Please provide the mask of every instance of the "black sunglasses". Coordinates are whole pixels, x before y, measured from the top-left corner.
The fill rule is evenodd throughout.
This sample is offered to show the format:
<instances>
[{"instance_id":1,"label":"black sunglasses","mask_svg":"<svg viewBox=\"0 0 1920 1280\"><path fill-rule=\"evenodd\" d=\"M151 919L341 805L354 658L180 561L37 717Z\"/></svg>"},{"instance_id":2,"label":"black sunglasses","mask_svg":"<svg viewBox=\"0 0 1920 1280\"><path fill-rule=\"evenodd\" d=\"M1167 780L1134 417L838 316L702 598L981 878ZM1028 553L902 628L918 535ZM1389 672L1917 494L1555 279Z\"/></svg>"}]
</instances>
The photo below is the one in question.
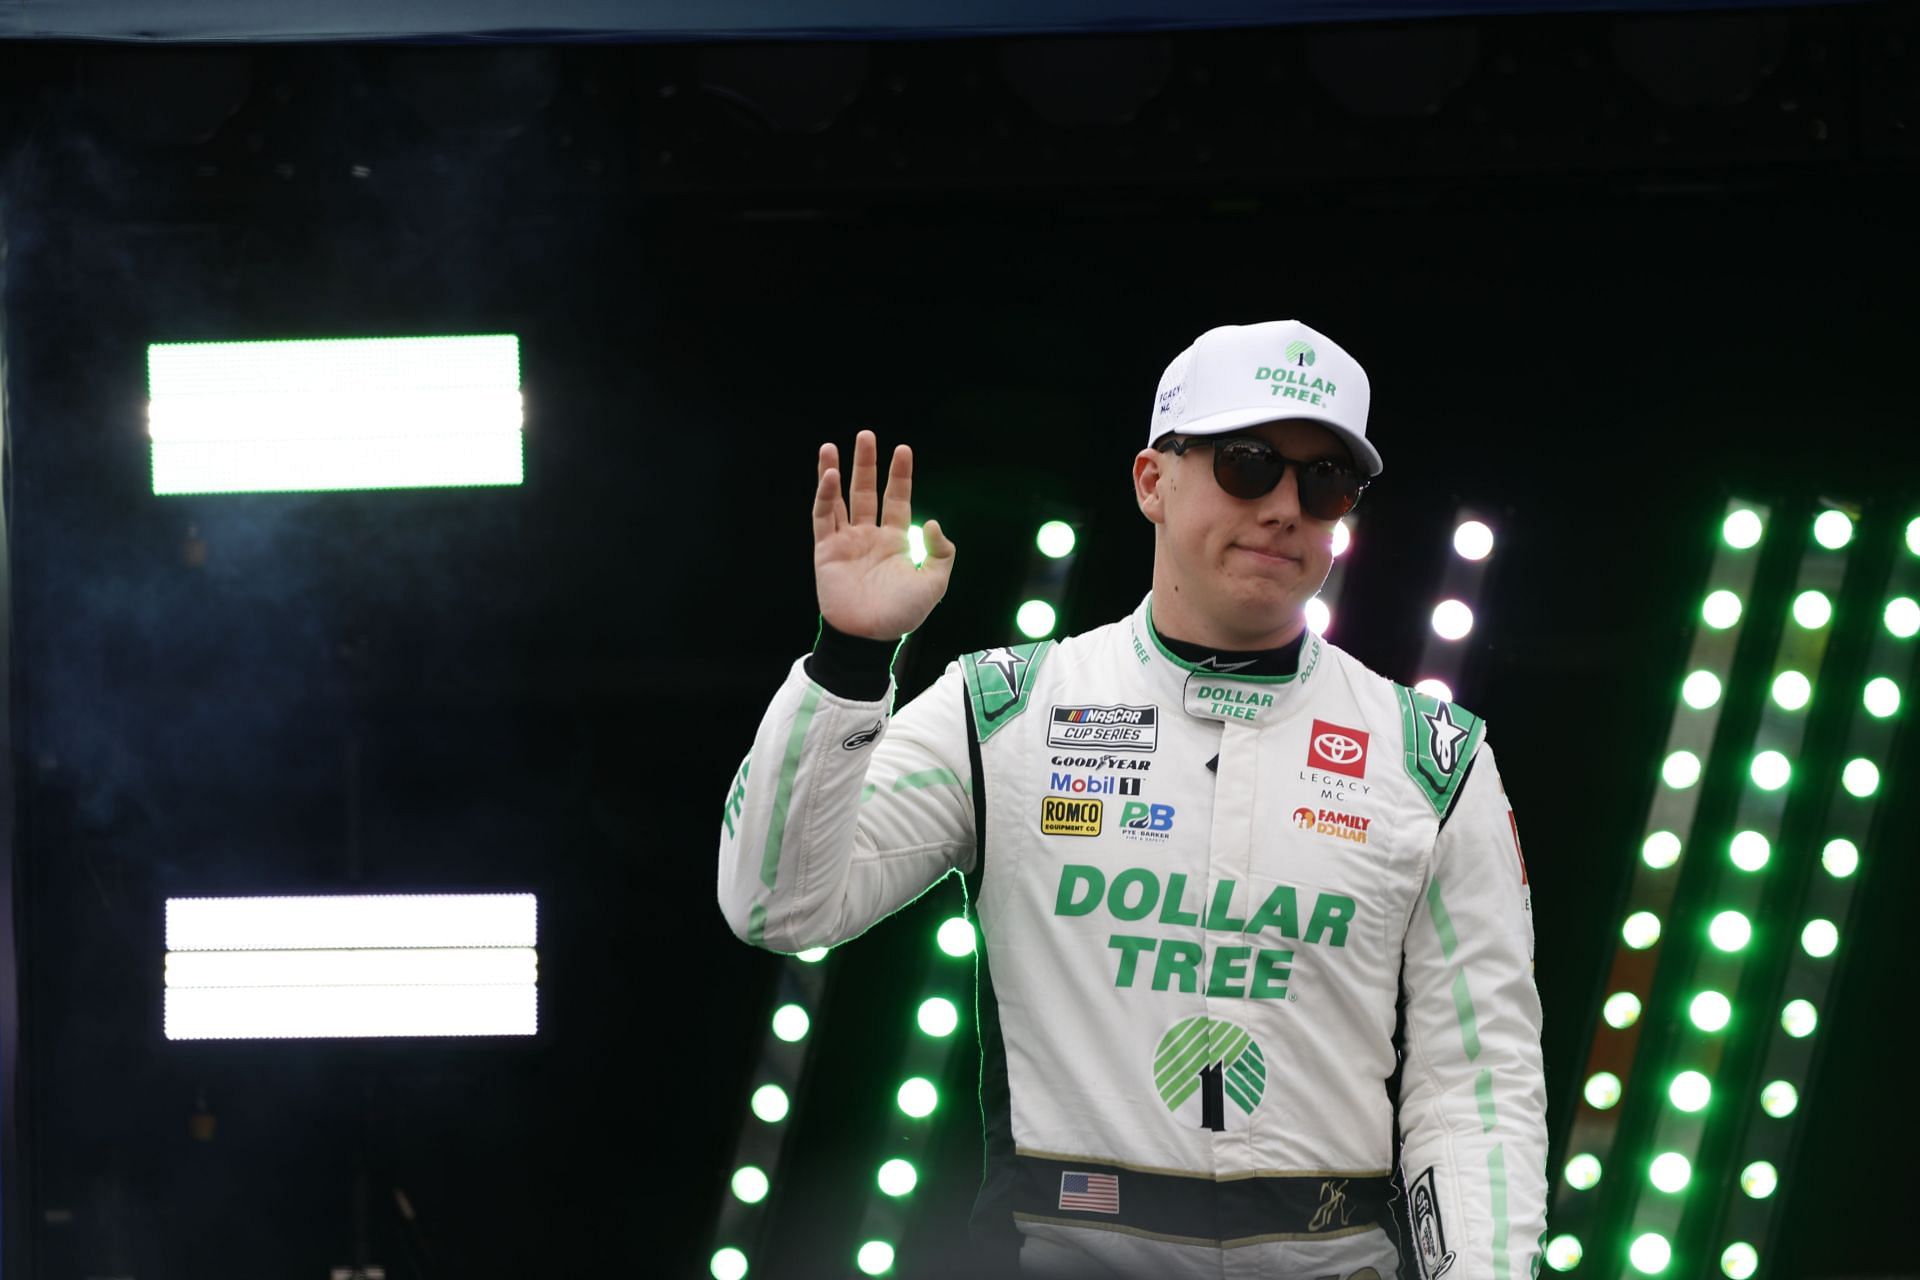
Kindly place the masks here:
<instances>
[{"instance_id":1,"label":"black sunglasses","mask_svg":"<svg viewBox=\"0 0 1920 1280\"><path fill-rule=\"evenodd\" d=\"M1254 436L1179 437L1170 434L1155 447L1161 450L1170 449L1179 457L1192 447L1205 445L1213 447L1213 474L1222 491L1242 499L1258 499L1275 489L1290 464L1297 469L1296 482L1301 509L1308 515L1320 520L1336 520L1348 514L1358 503L1369 483L1357 470L1334 458L1303 460L1286 457L1264 439Z\"/></svg>"}]
</instances>

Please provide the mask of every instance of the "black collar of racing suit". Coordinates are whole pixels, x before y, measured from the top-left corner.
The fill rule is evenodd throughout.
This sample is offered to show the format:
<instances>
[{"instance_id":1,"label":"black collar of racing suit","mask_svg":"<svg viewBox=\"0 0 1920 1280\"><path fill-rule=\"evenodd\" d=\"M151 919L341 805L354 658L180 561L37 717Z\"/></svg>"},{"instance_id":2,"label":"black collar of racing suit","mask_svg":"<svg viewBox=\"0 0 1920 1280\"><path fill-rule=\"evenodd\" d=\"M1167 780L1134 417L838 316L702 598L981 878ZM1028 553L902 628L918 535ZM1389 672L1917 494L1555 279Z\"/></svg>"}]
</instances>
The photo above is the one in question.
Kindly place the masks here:
<instances>
[{"instance_id":1,"label":"black collar of racing suit","mask_svg":"<svg viewBox=\"0 0 1920 1280\"><path fill-rule=\"evenodd\" d=\"M1239 651L1216 649L1170 636L1156 627L1155 632L1168 650L1183 661L1198 665L1208 664L1210 658L1216 670L1250 676L1291 676L1298 670L1302 645L1306 634L1304 628L1293 640L1278 648L1248 651Z\"/></svg>"}]
</instances>

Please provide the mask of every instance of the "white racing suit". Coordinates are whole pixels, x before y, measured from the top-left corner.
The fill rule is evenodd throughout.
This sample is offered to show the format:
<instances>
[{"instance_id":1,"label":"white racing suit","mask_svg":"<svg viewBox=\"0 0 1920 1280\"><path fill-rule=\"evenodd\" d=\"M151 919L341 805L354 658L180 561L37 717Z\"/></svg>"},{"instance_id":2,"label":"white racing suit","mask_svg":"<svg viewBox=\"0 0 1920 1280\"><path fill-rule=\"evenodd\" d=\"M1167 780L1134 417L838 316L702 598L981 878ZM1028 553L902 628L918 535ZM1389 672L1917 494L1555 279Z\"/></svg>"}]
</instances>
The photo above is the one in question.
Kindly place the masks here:
<instances>
[{"instance_id":1,"label":"white racing suit","mask_svg":"<svg viewBox=\"0 0 1920 1280\"><path fill-rule=\"evenodd\" d=\"M1248 679L1177 659L1153 631L1149 598L1127 619L1075 637L968 654L898 713L824 691L798 661L769 707L726 801L719 861L719 904L742 940L782 953L845 942L909 902L951 870L965 874L983 942L977 990L988 1167L974 1215L975 1234L1025 1275L1390 1280L1403 1275L1396 1238L1410 1225L1411 1279L1508 1280L1537 1275L1545 1222L1545 1104L1529 898L1516 828L1480 718L1389 681L1310 633L1294 675ZM1404 1205L1392 1198L1396 1132Z\"/></svg>"}]
</instances>

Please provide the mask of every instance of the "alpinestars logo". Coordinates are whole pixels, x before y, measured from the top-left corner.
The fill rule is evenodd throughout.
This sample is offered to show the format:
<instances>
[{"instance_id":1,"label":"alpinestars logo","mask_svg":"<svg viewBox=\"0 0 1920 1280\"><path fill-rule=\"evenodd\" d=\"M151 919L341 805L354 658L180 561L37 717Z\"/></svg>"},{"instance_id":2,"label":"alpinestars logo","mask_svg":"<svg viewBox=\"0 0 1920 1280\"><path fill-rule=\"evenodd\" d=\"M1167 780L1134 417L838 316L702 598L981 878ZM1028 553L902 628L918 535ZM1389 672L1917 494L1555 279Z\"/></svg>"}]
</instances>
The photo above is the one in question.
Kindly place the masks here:
<instances>
[{"instance_id":1,"label":"alpinestars logo","mask_svg":"<svg viewBox=\"0 0 1920 1280\"><path fill-rule=\"evenodd\" d=\"M1154 1084L1164 1104L1178 1119L1217 1133L1228 1130L1228 1103L1232 1103L1236 1130L1245 1127L1242 1117L1249 1117L1262 1101L1268 1071L1261 1048L1243 1028L1231 1022L1200 1015L1178 1022L1163 1035L1156 1049L1153 1065Z\"/></svg>"},{"instance_id":2,"label":"alpinestars logo","mask_svg":"<svg viewBox=\"0 0 1920 1280\"><path fill-rule=\"evenodd\" d=\"M1358 778L1365 777L1368 746L1370 735L1366 732L1315 718L1311 726L1307 764L1311 768Z\"/></svg>"},{"instance_id":3,"label":"alpinestars logo","mask_svg":"<svg viewBox=\"0 0 1920 1280\"><path fill-rule=\"evenodd\" d=\"M1255 659L1249 659L1237 662L1221 662L1217 654L1209 654L1205 659L1195 665L1196 669L1222 673L1230 673L1239 671L1254 665Z\"/></svg>"},{"instance_id":4,"label":"alpinestars logo","mask_svg":"<svg viewBox=\"0 0 1920 1280\"><path fill-rule=\"evenodd\" d=\"M1021 692L1029 659L1005 647L998 647L983 651L978 660L979 665L992 667L1000 673L1010 694L1017 700Z\"/></svg>"},{"instance_id":5,"label":"alpinestars logo","mask_svg":"<svg viewBox=\"0 0 1920 1280\"><path fill-rule=\"evenodd\" d=\"M1429 730L1429 743L1430 753L1436 765L1444 774L1451 775L1458 765L1457 751L1460 741L1468 735L1468 730L1461 727L1452 719L1449 702L1439 702L1436 713L1422 713Z\"/></svg>"}]
</instances>

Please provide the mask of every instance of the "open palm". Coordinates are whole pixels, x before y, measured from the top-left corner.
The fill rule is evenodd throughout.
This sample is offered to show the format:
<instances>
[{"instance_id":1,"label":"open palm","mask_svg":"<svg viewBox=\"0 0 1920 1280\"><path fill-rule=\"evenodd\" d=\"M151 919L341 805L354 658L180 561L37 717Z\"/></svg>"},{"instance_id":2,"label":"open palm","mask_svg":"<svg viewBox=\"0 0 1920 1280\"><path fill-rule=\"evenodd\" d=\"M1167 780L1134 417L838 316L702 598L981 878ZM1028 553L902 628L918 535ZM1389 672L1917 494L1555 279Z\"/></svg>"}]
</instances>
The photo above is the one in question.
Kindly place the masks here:
<instances>
[{"instance_id":1,"label":"open palm","mask_svg":"<svg viewBox=\"0 0 1920 1280\"><path fill-rule=\"evenodd\" d=\"M911 523L912 454L908 445L895 446L883 503L876 484L877 440L871 431L861 431L856 439L849 497L843 501L836 445L821 445L812 517L816 587L822 617L837 630L852 635L885 640L897 639L918 628L947 591L956 548L932 520L923 527L927 553L924 566L916 566L909 553L908 530Z\"/></svg>"}]
</instances>

